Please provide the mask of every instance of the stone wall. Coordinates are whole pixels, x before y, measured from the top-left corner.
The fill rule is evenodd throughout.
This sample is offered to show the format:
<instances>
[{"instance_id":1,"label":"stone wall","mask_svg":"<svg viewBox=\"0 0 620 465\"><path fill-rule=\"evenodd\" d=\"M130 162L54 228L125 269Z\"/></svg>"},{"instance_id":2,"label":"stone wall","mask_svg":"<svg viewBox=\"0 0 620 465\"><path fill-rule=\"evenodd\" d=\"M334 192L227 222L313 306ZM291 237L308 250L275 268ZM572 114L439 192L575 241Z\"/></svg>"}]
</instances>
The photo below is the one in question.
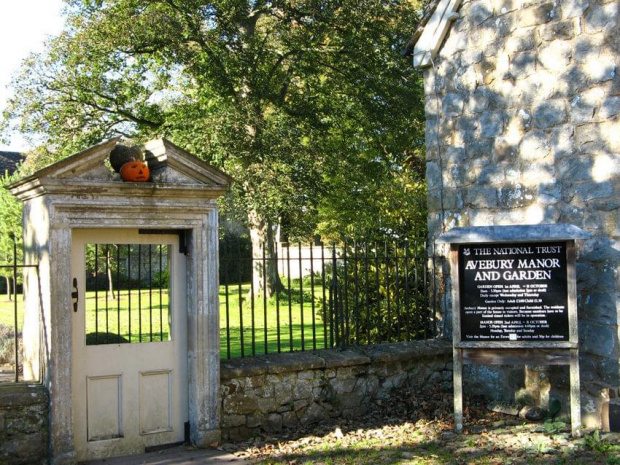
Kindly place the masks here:
<instances>
[{"instance_id":1,"label":"stone wall","mask_svg":"<svg viewBox=\"0 0 620 465\"><path fill-rule=\"evenodd\" d=\"M387 398L394 392L404 387L431 392L436 389L452 391L452 348L450 342L442 340L430 340L407 343L387 344L339 352L334 350L273 355L227 361L221 363L222 438L231 441L247 438L261 432L272 432L317 422L331 418L347 418L363 416L373 404Z\"/></svg>"},{"instance_id":2,"label":"stone wall","mask_svg":"<svg viewBox=\"0 0 620 465\"><path fill-rule=\"evenodd\" d=\"M49 406L49 397L46 389L40 385L12 384L0 384L0 463L4 465L25 465L44 464L48 463L48 443L49 429L48 422Z\"/></svg>"},{"instance_id":3,"label":"stone wall","mask_svg":"<svg viewBox=\"0 0 620 465\"><path fill-rule=\"evenodd\" d=\"M586 422L598 415L594 406L600 388L611 387L616 394L620 385L620 345L618 340L620 299L620 59L619 4L617 0L464 0L439 54L425 71L427 169L430 231L433 238L455 226L482 226L502 224L570 223L592 233L592 238L579 246L577 267L582 385L591 388L581 394ZM450 283L443 301L446 333L450 334Z\"/></svg>"}]
</instances>

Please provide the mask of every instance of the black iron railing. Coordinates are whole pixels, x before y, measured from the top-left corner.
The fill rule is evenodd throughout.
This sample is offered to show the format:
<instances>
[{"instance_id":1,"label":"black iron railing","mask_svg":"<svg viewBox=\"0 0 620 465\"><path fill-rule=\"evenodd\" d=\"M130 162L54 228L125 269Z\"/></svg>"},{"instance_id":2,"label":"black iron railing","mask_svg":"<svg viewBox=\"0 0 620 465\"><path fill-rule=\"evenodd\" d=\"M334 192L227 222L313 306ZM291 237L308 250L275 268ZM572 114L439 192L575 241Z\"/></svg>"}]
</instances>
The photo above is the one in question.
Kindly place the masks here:
<instances>
[{"instance_id":1,"label":"black iron railing","mask_svg":"<svg viewBox=\"0 0 620 465\"><path fill-rule=\"evenodd\" d=\"M166 341L170 339L170 302L169 293L170 287L169 250L167 245L155 244L87 244L85 251L86 263L86 277L85 302L86 322L85 329L86 345L157 342Z\"/></svg>"},{"instance_id":2,"label":"black iron railing","mask_svg":"<svg viewBox=\"0 0 620 465\"><path fill-rule=\"evenodd\" d=\"M432 274L434 268L427 254L426 240L414 240L372 242L366 241L347 241L341 244L324 245L282 244L271 256L252 257L249 249L241 244L224 243L220 249L220 274L222 285L220 290L221 358L233 358L263 354L371 344L429 338L436 334L434 281ZM264 283L268 281L272 280L266 293Z\"/></svg>"},{"instance_id":3,"label":"black iron railing","mask_svg":"<svg viewBox=\"0 0 620 465\"><path fill-rule=\"evenodd\" d=\"M0 269L6 270L10 270L10 276L12 283L7 282L7 295L12 295L13 312L12 325L12 334L14 349L14 353L13 362L14 372L10 379L6 378L0 380L7 381L19 382L19 376L21 363L20 344L22 338L22 334L19 330L20 326L19 315L19 301L17 292L18 288L18 279L21 271L25 268L33 268L38 269L38 265L34 264L28 265L22 264L18 264L18 259L17 242L15 236L10 235L13 243L11 264L0 264ZM2 341L2 346L5 347L9 341ZM6 326L8 322L1 322ZM7 334L3 334L3 337L7 337Z\"/></svg>"},{"instance_id":4,"label":"black iron railing","mask_svg":"<svg viewBox=\"0 0 620 465\"><path fill-rule=\"evenodd\" d=\"M233 358L264 354L372 344L430 338L437 334L435 280L433 274L434 264L424 239L403 241L348 241L341 244L323 245L281 244L271 256L252 257L247 244L223 242L220 248L220 298L221 358ZM117 247L104 244L91 247L93 256L87 257L95 266L87 267L88 285L92 299L94 336L89 344L164 341L169 337L168 316L168 295L169 282L166 248L158 246ZM20 362L19 342L18 299L14 291L14 381L18 383ZM11 271L13 282L17 284L19 272L25 268L37 268L37 265L18 264L17 244L14 242L12 263L0 266ZM122 335L126 340L111 340L111 335ZM264 291L264 282L270 282L269 293ZM109 300L113 292L117 295L113 303ZM119 319L126 313L126 323ZM114 289L110 289L110 281L114 281Z\"/></svg>"}]
</instances>

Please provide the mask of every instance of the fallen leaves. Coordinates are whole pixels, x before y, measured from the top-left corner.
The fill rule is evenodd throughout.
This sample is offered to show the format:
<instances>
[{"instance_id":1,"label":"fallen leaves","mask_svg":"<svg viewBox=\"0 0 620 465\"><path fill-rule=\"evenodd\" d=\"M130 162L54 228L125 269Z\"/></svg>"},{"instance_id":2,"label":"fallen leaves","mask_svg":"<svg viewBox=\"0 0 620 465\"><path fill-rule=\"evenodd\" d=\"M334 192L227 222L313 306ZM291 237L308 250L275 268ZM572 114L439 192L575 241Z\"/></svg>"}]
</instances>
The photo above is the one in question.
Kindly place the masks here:
<instances>
[{"instance_id":1,"label":"fallen leaves","mask_svg":"<svg viewBox=\"0 0 620 465\"><path fill-rule=\"evenodd\" d=\"M394 400L378 402L362 419L338 419L332 421L303 427L296 431L286 431L280 434L259 437L247 442L228 445L253 463L269 464L358 465L382 463L405 465L464 464L541 464L555 463L578 464L620 463L617 456L620 446L609 447L604 455L588 449L584 441L571 438L569 426L557 422L550 426L539 423L525 423L517 418L494 412L488 412L482 399L468 398L464 434L456 434L453 430L451 394L438 392L421 400L415 393L404 390ZM620 436L608 436L612 444L620 444Z\"/></svg>"}]
</instances>

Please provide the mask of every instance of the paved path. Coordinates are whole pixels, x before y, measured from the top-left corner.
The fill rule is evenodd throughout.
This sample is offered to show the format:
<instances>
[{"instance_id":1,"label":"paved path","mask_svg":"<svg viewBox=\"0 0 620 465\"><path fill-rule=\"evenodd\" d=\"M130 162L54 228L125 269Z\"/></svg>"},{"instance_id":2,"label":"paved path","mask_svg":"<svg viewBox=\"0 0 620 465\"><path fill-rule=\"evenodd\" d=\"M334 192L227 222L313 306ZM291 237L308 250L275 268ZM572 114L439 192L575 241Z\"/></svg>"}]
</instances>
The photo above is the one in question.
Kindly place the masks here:
<instances>
[{"instance_id":1,"label":"paved path","mask_svg":"<svg viewBox=\"0 0 620 465\"><path fill-rule=\"evenodd\" d=\"M145 464L152 465L194 465L198 464L215 465L232 464L237 465L248 464L250 463L227 452L210 449L207 450L191 448L184 446L175 447L154 452L150 452L145 454L120 457L81 462L84 465L141 465Z\"/></svg>"}]
</instances>

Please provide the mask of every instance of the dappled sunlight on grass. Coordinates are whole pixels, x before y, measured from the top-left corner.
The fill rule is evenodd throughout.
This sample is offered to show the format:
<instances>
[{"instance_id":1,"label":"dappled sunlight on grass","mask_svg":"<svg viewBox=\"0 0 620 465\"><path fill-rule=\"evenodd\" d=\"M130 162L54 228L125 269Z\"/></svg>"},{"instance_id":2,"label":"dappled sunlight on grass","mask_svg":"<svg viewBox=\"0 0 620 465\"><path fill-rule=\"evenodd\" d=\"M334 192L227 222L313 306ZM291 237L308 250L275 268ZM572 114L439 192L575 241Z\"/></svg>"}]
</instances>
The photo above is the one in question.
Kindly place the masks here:
<instances>
[{"instance_id":1,"label":"dappled sunlight on grass","mask_svg":"<svg viewBox=\"0 0 620 465\"><path fill-rule=\"evenodd\" d=\"M335 464L372 465L380 463L421 465L434 464L518 465L533 464L543 465L556 464L586 465L591 464L620 464L620 437L612 434L598 436L598 432L591 433L584 438L570 438L568 425L560 431L545 431L545 427L535 423L525 424L519 420L497 421L484 427L466 428L464 434L457 434L452 431L453 423L439 420L411 422L400 422L388 419L383 425L364 426L363 420L355 421L339 420L347 424L347 429L334 426L327 432L328 426L318 426L316 431L294 439L274 436L266 438L267 442L247 449L247 453L257 460L252 463L267 464L283 463L290 464Z\"/></svg>"},{"instance_id":2,"label":"dappled sunlight on grass","mask_svg":"<svg viewBox=\"0 0 620 465\"><path fill-rule=\"evenodd\" d=\"M242 356L260 355L270 353L323 349L329 347L329 335L326 339L323 327L316 327L315 334L312 327L304 326L303 339L301 325L284 325L279 328L269 328L265 331L264 324L254 332L254 341L252 337L253 332L251 327L244 327L243 338L240 337L240 327L225 327L221 329L221 358L233 358Z\"/></svg>"},{"instance_id":3,"label":"dappled sunlight on grass","mask_svg":"<svg viewBox=\"0 0 620 465\"><path fill-rule=\"evenodd\" d=\"M282 291L277 298L273 296L266 301L260 296L255 297L253 306L248 296L250 284L228 286L228 299L226 299L226 286L220 286L220 335L221 357L228 358L269 353L322 349L330 346L329 326L325 325L321 316L322 296L317 288L315 293L314 309L310 292L301 293L296 288L289 293ZM138 342L141 333L141 342L168 340L170 333L168 299L168 291L151 293L144 289L139 295L137 290L131 291L132 310L129 311L129 291L120 290L118 299L113 299L102 290L96 296L94 292L88 292L85 299L86 311L86 333L90 343L107 343ZM12 327L14 323L14 302L0 298L0 322ZM23 324L22 296L18 295L18 319L20 332ZM141 313L135 310L139 304L144 309Z\"/></svg>"}]
</instances>

